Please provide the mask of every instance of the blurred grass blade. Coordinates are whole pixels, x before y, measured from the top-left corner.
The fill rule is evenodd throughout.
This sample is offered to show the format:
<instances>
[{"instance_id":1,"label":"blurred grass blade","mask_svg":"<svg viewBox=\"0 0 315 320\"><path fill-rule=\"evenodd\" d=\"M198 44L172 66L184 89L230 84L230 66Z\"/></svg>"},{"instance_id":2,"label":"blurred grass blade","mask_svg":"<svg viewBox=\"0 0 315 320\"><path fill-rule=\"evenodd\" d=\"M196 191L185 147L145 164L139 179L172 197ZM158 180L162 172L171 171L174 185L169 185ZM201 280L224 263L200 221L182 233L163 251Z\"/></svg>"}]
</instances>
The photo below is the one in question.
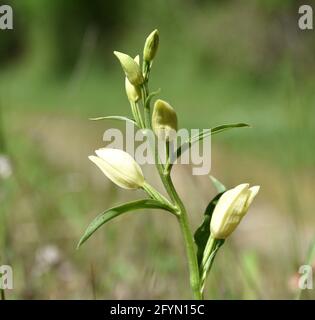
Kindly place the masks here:
<instances>
[{"instance_id":1,"label":"blurred grass blade","mask_svg":"<svg viewBox=\"0 0 315 320\"><path fill-rule=\"evenodd\" d=\"M137 124L134 120L127 117L121 116L103 116L105 117L90 118L88 119L93 121L106 120L116 120L129 122L135 125L136 127L137 125Z\"/></svg>"},{"instance_id":2,"label":"blurred grass blade","mask_svg":"<svg viewBox=\"0 0 315 320\"><path fill-rule=\"evenodd\" d=\"M204 219L201 225L199 226L194 235L195 242L197 246L197 255L199 270L200 270L201 265L205 248L210 235L210 223L213 212L216 205L219 199L222 195L224 193L220 193L212 199L209 203L205 211L204 215Z\"/></svg>"},{"instance_id":3,"label":"blurred grass blade","mask_svg":"<svg viewBox=\"0 0 315 320\"><path fill-rule=\"evenodd\" d=\"M115 207L109 209L97 216L91 223L86 230L84 234L80 240L77 247L78 248L97 230L104 224L113 219L119 216L124 213L135 210L144 209L163 209L169 211L169 208L161 203L155 200L149 199L140 200L131 202Z\"/></svg>"},{"instance_id":4,"label":"blurred grass blade","mask_svg":"<svg viewBox=\"0 0 315 320\"><path fill-rule=\"evenodd\" d=\"M222 193L226 191L227 188L226 187L224 184L213 176L211 175L209 175L209 177L212 182L218 193Z\"/></svg>"},{"instance_id":5,"label":"blurred grass blade","mask_svg":"<svg viewBox=\"0 0 315 320\"><path fill-rule=\"evenodd\" d=\"M314 266L313 265L315 258L315 236L314 238L309 246L307 253L306 260L306 264L312 266ZM295 299L296 300L300 300L303 292L303 289L301 288L300 287L296 294Z\"/></svg>"},{"instance_id":6,"label":"blurred grass blade","mask_svg":"<svg viewBox=\"0 0 315 320\"><path fill-rule=\"evenodd\" d=\"M314 259L315 261L315 236L313 240L314 241L312 241L307 254L307 263L311 265L312 264L315 262Z\"/></svg>"}]
</instances>

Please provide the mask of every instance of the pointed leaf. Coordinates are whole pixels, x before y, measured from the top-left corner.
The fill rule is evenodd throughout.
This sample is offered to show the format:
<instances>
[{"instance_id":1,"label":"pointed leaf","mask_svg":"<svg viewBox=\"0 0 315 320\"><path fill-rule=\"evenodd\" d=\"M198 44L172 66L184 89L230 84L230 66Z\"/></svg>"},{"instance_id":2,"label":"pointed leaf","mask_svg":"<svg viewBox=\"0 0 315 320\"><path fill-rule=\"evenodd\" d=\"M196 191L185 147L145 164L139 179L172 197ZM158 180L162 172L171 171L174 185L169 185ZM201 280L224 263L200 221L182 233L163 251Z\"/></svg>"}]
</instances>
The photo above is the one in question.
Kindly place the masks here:
<instances>
[{"instance_id":1,"label":"pointed leaf","mask_svg":"<svg viewBox=\"0 0 315 320\"><path fill-rule=\"evenodd\" d=\"M248 124L244 123L236 123L232 124L227 124L218 126L211 129L212 133L212 134L216 134L230 129L239 128L252 127Z\"/></svg>"},{"instance_id":2,"label":"pointed leaf","mask_svg":"<svg viewBox=\"0 0 315 320\"><path fill-rule=\"evenodd\" d=\"M89 120L95 121L104 120L116 120L129 122L136 126L137 126L137 124L134 120L127 117L121 116L106 116L104 117L90 118Z\"/></svg>"},{"instance_id":3,"label":"pointed leaf","mask_svg":"<svg viewBox=\"0 0 315 320\"><path fill-rule=\"evenodd\" d=\"M222 193L226 191L227 189L223 183L214 177L215 176L210 175L209 177L212 182L218 193Z\"/></svg>"},{"instance_id":4,"label":"pointed leaf","mask_svg":"<svg viewBox=\"0 0 315 320\"><path fill-rule=\"evenodd\" d=\"M95 231L99 229L102 225L124 213L135 210L144 209L163 209L169 211L168 207L157 201L152 199L142 199L144 200L139 200L132 202L126 203L122 205L111 208L102 213L95 218L88 227L79 242L77 247L79 248Z\"/></svg>"},{"instance_id":5,"label":"pointed leaf","mask_svg":"<svg viewBox=\"0 0 315 320\"><path fill-rule=\"evenodd\" d=\"M176 153L176 157L179 158L183 152L184 153L187 150L195 143L206 138L206 137L217 134L230 129L237 128L250 127L250 125L243 123L236 123L234 124L228 124L215 127L211 129L204 130L198 134L189 138L189 140L185 142L177 149Z\"/></svg>"},{"instance_id":6,"label":"pointed leaf","mask_svg":"<svg viewBox=\"0 0 315 320\"><path fill-rule=\"evenodd\" d=\"M199 268L201 266L203 255L208 239L210 235L210 223L213 212L216 205L219 199L222 195L224 193L220 193L212 199L205 210L203 223L199 226L194 235L195 242L197 246L197 256Z\"/></svg>"},{"instance_id":7,"label":"pointed leaf","mask_svg":"<svg viewBox=\"0 0 315 320\"><path fill-rule=\"evenodd\" d=\"M206 130L204 130L200 133L190 138L191 143L194 143L207 137L211 135L214 135L230 129L239 128L250 127L250 125L243 123L235 123L237 124L232 124L222 125Z\"/></svg>"}]
</instances>

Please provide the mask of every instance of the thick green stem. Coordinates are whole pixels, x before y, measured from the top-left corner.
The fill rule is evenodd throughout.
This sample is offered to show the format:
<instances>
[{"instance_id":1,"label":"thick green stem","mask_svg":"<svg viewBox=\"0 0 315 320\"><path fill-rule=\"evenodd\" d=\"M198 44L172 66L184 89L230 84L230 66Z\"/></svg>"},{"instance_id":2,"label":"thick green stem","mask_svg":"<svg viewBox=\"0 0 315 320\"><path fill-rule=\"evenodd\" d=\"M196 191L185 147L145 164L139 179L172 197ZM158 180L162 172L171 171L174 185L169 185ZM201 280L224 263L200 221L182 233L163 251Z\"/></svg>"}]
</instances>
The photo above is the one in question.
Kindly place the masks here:
<instances>
[{"instance_id":1,"label":"thick green stem","mask_svg":"<svg viewBox=\"0 0 315 320\"><path fill-rule=\"evenodd\" d=\"M201 300L202 296L200 286L200 281L199 270L195 245L192 233L189 225L187 213L185 208L179 196L176 191L172 181L170 175L167 175L166 178L167 183L171 191L171 196L174 200L179 210L179 214L178 218L183 236L185 242L187 258L188 258L188 263L190 275L190 283L193 293L195 300Z\"/></svg>"},{"instance_id":2,"label":"thick green stem","mask_svg":"<svg viewBox=\"0 0 315 320\"><path fill-rule=\"evenodd\" d=\"M201 268L203 271L201 275L201 281L200 279L201 285L201 293L203 293L204 288L206 279L208 274L210 271L214 260L216 248L217 246L217 240L215 239L210 235L204 251L204 254L202 262L202 268Z\"/></svg>"}]
</instances>

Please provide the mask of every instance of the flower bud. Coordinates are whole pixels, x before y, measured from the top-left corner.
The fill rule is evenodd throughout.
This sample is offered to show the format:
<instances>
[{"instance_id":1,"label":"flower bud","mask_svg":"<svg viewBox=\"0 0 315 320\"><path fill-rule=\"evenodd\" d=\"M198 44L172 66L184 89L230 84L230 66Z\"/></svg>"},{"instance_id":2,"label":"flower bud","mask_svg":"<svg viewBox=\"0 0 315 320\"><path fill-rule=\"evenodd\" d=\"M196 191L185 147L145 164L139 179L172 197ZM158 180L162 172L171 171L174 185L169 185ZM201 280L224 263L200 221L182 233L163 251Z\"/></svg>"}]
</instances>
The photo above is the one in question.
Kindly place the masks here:
<instances>
[{"instance_id":1,"label":"flower bud","mask_svg":"<svg viewBox=\"0 0 315 320\"><path fill-rule=\"evenodd\" d=\"M130 102L136 102L140 100L141 98L141 90L139 86L135 86L131 84L127 77L125 79L125 87L127 96ZM139 55L137 55L134 60L139 66Z\"/></svg>"},{"instance_id":2,"label":"flower bud","mask_svg":"<svg viewBox=\"0 0 315 320\"><path fill-rule=\"evenodd\" d=\"M260 188L259 186L256 186L249 188L249 184L241 184L236 187L225 192L220 198L214 210L211 220L210 226L211 232L211 236L216 239L226 239L236 228L244 216L247 212L250 205L257 194Z\"/></svg>"},{"instance_id":3,"label":"flower bud","mask_svg":"<svg viewBox=\"0 0 315 320\"><path fill-rule=\"evenodd\" d=\"M95 151L98 156L89 156L89 159L98 166L105 175L113 182L122 188L127 189L136 189L141 188L144 184L144 177L142 171L140 167L134 159L127 153L121 150L117 149L106 148L102 148Z\"/></svg>"},{"instance_id":4,"label":"flower bud","mask_svg":"<svg viewBox=\"0 0 315 320\"><path fill-rule=\"evenodd\" d=\"M143 56L145 61L147 62L151 62L154 58L158 49L159 41L159 33L157 29L156 29L148 36L145 42Z\"/></svg>"},{"instance_id":5,"label":"flower bud","mask_svg":"<svg viewBox=\"0 0 315 320\"><path fill-rule=\"evenodd\" d=\"M152 117L152 126L155 133L158 137L160 139L168 141L174 140L176 135L177 127L177 116L175 111L168 103L160 99L155 102Z\"/></svg>"},{"instance_id":6,"label":"flower bud","mask_svg":"<svg viewBox=\"0 0 315 320\"><path fill-rule=\"evenodd\" d=\"M120 52L114 51L115 56L118 58L124 71L126 76L131 84L135 86L140 86L144 81L144 80L139 64L128 55L125 54Z\"/></svg>"}]
</instances>

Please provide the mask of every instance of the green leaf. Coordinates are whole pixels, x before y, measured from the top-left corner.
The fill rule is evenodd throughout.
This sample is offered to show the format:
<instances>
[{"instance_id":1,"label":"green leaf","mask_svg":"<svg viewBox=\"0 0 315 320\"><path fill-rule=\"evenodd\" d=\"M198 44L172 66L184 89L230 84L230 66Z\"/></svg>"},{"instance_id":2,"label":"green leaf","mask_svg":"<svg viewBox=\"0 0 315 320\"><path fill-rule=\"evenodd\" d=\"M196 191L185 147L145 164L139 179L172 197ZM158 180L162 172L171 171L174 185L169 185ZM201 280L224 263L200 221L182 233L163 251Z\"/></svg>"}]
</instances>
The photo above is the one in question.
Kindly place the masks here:
<instances>
[{"instance_id":1,"label":"green leaf","mask_svg":"<svg viewBox=\"0 0 315 320\"><path fill-rule=\"evenodd\" d=\"M123 204L124 205L117 206L109 209L97 216L91 223L86 230L84 234L80 240L77 247L78 248L88 239L89 239L94 232L99 229L102 225L124 213L135 210L144 209L163 209L169 211L168 207L158 201L151 199L142 199L144 200L139 200Z\"/></svg>"},{"instance_id":2,"label":"green leaf","mask_svg":"<svg viewBox=\"0 0 315 320\"><path fill-rule=\"evenodd\" d=\"M230 124L222 125L206 130L204 130L200 133L192 137L191 136L190 142L193 143L194 143L203 139L211 135L214 135L231 129L238 128L250 127L251 126L245 123L236 123L234 124Z\"/></svg>"},{"instance_id":3,"label":"green leaf","mask_svg":"<svg viewBox=\"0 0 315 320\"><path fill-rule=\"evenodd\" d=\"M227 189L224 184L214 177L215 176L209 175L209 177L212 182L218 193L222 193L226 191Z\"/></svg>"},{"instance_id":4,"label":"green leaf","mask_svg":"<svg viewBox=\"0 0 315 320\"><path fill-rule=\"evenodd\" d=\"M127 117L121 116L107 116L103 117L91 118L89 120L95 121L104 120L116 120L129 122L135 125L136 127L137 125L137 124L134 120Z\"/></svg>"},{"instance_id":5,"label":"green leaf","mask_svg":"<svg viewBox=\"0 0 315 320\"><path fill-rule=\"evenodd\" d=\"M161 92L161 89L159 89L155 91L150 93L147 97L145 103L145 107L148 108L153 97L157 95Z\"/></svg>"},{"instance_id":6,"label":"green leaf","mask_svg":"<svg viewBox=\"0 0 315 320\"><path fill-rule=\"evenodd\" d=\"M209 203L205 211L203 223L199 226L194 235L195 242L197 246L197 256L199 268L201 267L202 260L205 247L207 243L208 239L210 235L210 223L213 212L216 205L219 199L222 195L224 193L220 193L212 199Z\"/></svg>"},{"instance_id":7,"label":"green leaf","mask_svg":"<svg viewBox=\"0 0 315 320\"><path fill-rule=\"evenodd\" d=\"M239 128L249 127L251 126L245 123L236 123L234 124L228 124L215 127L211 129L204 130L196 135L189 138L189 140L185 142L177 149L176 154L176 158L179 158L183 152L184 153L187 150L195 143L206 138L206 137L217 134L230 129Z\"/></svg>"}]
</instances>

